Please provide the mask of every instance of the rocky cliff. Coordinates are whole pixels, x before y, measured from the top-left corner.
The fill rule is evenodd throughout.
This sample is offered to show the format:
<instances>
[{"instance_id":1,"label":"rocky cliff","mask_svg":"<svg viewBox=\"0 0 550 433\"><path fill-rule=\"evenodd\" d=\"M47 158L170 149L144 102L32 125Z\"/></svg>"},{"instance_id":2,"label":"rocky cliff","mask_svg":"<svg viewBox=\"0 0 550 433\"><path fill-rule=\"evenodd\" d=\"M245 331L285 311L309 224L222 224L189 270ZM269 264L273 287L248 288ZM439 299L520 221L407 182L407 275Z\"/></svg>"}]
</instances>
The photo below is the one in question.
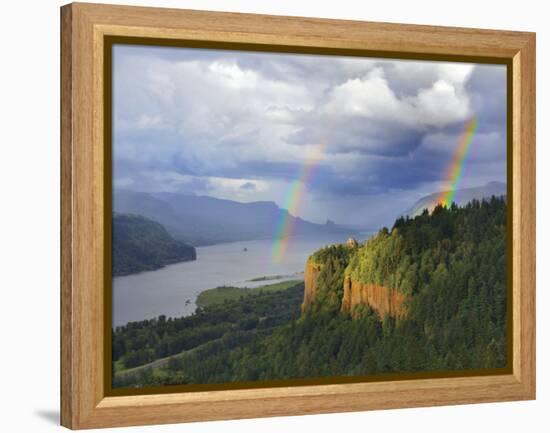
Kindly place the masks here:
<instances>
[{"instance_id":1,"label":"rocky cliff","mask_svg":"<svg viewBox=\"0 0 550 433\"><path fill-rule=\"evenodd\" d=\"M355 306L363 304L367 304L376 311L382 319L386 314L392 317L401 318L406 316L405 302L407 298L404 294L394 289L374 284L368 284L357 281L352 281L351 276L345 276L344 281L344 293L342 301L341 311L348 313L352 313Z\"/></svg>"},{"instance_id":2,"label":"rocky cliff","mask_svg":"<svg viewBox=\"0 0 550 433\"><path fill-rule=\"evenodd\" d=\"M379 283L375 277L375 268L369 267L370 259L365 257L365 251L372 247L372 242L360 246L354 239L349 239L345 244L330 245L317 251L307 260L304 271L304 280L305 286L302 307L302 313L312 309L337 309L343 312L353 315L355 307L359 305L367 305L377 312L381 320L386 315L397 318L404 318L406 314L405 302L408 296L400 289ZM369 272L365 275L358 271L369 268Z\"/></svg>"},{"instance_id":3,"label":"rocky cliff","mask_svg":"<svg viewBox=\"0 0 550 433\"><path fill-rule=\"evenodd\" d=\"M305 285L304 294L304 299L301 308L302 312L306 311L311 304L316 295L318 288L317 283L317 279L322 268L320 264L316 264L310 258L306 263L304 271L304 281Z\"/></svg>"},{"instance_id":4,"label":"rocky cliff","mask_svg":"<svg viewBox=\"0 0 550 433\"><path fill-rule=\"evenodd\" d=\"M505 329L505 310L506 276L506 254L508 217L506 197L493 197L488 200L473 200L462 207L456 205L435 207L432 213L423 212L418 217L399 217L391 228L383 227L375 234L359 244L352 240L338 245L328 245L314 252L310 259L317 267L308 266L303 307L305 320L317 314L321 321L348 315L360 326L374 315L381 319L388 316L413 325L406 333L419 331L425 337L434 341L447 341L456 331L456 324L460 323L462 337L472 341L485 331L478 330L476 315L486 315L486 322L495 323L496 328ZM487 364L494 365L495 354L487 352ZM492 330L485 334L486 341L496 340ZM505 332L499 338L505 339ZM476 304L479 308L471 309Z\"/></svg>"}]
</instances>

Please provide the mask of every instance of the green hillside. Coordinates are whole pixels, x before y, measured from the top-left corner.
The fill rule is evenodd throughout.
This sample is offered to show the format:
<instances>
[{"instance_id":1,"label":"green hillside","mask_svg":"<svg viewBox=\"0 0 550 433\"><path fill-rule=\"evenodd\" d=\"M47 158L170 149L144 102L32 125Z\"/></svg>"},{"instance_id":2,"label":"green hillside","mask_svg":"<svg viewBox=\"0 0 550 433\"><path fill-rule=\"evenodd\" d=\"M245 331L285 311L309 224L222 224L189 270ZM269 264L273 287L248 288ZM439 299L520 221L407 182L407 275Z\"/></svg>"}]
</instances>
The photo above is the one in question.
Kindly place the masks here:
<instances>
[{"instance_id":1,"label":"green hillside","mask_svg":"<svg viewBox=\"0 0 550 433\"><path fill-rule=\"evenodd\" d=\"M282 291L301 283L299 280L291 280L282 282L274 283L254 288L223 286L203 291L199 294L196 301L196 305L200 307L205 307L217 304L222 304L231 301L237 300L243 297L263 293Z\"/></svg>"},{"instance_id":2,"label":"green hillside","mask_svg":"<svg viewBox=\"0 0 550 433\"><path fill-rule=\"evenodd\" d=\"M255 295L216 306L216 315L239 309L247 312L246 338L227 335L221 339L212 340L173 360L164 367L149 371L120 386L171 383L170 378L185 377L185 383L212 383L335 376L370 375L383 373L442 372L505 367L507 360L507 247L506 224L507 206L504 198L493 198L488 201L473 201L464 207L436 208L432 214L425 212L413 219L399 218L391 229L384 228L369 241L357 247L334 246L320 249L310 259L323 267L317 276L316 306L295 317L299 300L283 291L267 294ZM360 282L378 284L407 294L407 315L398 319L387 315L382 317L366 302L355 305L352 314L342 311L341 302L345 275ZM289 314L279 310L279 318L288 317L288 321L280 322L267 333L260 331L266 310L256 308L256 296L278 296L270 300L295 299L287 304ZM185 340L200 332L200 328L186 327ZM173 335L167 330L163 338ZM118 356L129 356L122 350ZM242 330L243 324L234 328Z\"/></svg>"},{"instance_id":3,"label":"green hillside","mask_svg":"<svg viewBox=\"0 0 550 433\"><path fill-rule=\"evenodd\" d=\"M112 267L114 276L125 275L143 271L158 269L168 264L196 259L196 253L195 248L183 242L174 239L161 224L138 215L114 213L112 221Z\"/></svg>"},{"instance_id":4,"label":"green hillside","mask_svg":"<svg viewBox=\"0 0 550 433\"><path fill-rule=\"evenodd\" d=\"M453 287L467 287L469 283L479 287L483 285L498 287L505 284L506 208L504 199L494 199L485 202L474 201L461 208L454 205L449 209L439 206L430 215L426 212L413 219L407 217L397 219L391 232L384 228L374 237L368 241L352 256L345 273L355 280L395 288L408 295L414 295L427 288L432 287L436 280L448 275L446 284ZM452 303L458 294L451 292L452 297L447 301Z\"/></svg>"}]
</instances>

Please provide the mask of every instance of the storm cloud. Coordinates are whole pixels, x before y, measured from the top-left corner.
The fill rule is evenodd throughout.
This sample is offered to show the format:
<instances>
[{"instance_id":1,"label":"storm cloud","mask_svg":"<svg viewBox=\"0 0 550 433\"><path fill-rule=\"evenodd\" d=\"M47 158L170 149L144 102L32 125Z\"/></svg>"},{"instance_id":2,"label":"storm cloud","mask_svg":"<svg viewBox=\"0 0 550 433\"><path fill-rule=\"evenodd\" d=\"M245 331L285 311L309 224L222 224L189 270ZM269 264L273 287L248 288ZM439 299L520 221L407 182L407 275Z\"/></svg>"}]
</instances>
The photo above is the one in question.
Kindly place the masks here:
<instances>
[{"instance_id":1,"label":"storm cloud","mask_svg":"<svg viewBox=\"0 0 550 433\"><path fill-rule=\"evenodd\" d=\"M116 45L114 49L113 78L114 87L113 152L114 186L143 191L176 191L244 201L271 200L282 206L290 185L300 174L318 148L323 150L308 184L299 216L323 223L327 218L340 223L374 225L387 222L421 196L444 188L444 176L466 123L475 116L480 124L468 160L462 186L469 187L506 179L506 67L495 65L330 56L302 55Z\"/></svg>"}]
</instances>

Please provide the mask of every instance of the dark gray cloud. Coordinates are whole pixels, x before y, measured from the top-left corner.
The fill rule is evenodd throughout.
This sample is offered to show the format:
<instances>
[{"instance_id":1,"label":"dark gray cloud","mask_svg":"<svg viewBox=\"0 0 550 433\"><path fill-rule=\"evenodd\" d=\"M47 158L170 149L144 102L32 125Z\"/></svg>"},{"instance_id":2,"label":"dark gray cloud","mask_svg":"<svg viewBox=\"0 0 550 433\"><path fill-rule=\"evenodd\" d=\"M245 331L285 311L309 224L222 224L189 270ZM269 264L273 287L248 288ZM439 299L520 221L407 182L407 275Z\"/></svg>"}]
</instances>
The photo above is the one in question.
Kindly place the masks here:
<instances>
[{"instance_id":1,"label":"dark gray cloud","mask_svg":"<svg viewBox=\"0 0 550 433\"><path fill-rule=\"evenodd\" d=\"M504 66L471 64L209 50L116 46L114 54L114 177L116 186L145 191L177 191L205 194L244 201L273 200L281 204L292 181L300 177L317 148L324 148L306 187L304 217L322 222L327 218L353 223L355 216L346 217L340 207L346 204L382 206L381 196L388 196L387 209L394 209L442 187L446 171L468 120L476 116L479 124L466 165L463 186L474 186L493 180L504 181L506 176L506 71ZM394 211L378 211L372 213L374 219Z\"/></svg>"},{"instance_id":2,"label":"dark gray cloud","mask_svg":"<svg viewBox=\"0 0 550 433\"><path fill-rule=\"evenodd\" d=\"M241 184L240 189L245 190L256 190L256 185L252 182L244 182L246 183Z\"/></svg>"},{"instance_id":3,"label":"dark gray cloud","mask_svg":"<svg viewBox=\"0 0 550 433\"><path fill-rule=\"evenodd\" d=\"M480 124L479 128L480 132L485 132L492 131L504 134L506 122L506 100L507 96L506 75L506 69L503 67L496 67L489 65L477 65L467 83L466 88L471 96L472 105Z\"/></svg>"}]
</instances>

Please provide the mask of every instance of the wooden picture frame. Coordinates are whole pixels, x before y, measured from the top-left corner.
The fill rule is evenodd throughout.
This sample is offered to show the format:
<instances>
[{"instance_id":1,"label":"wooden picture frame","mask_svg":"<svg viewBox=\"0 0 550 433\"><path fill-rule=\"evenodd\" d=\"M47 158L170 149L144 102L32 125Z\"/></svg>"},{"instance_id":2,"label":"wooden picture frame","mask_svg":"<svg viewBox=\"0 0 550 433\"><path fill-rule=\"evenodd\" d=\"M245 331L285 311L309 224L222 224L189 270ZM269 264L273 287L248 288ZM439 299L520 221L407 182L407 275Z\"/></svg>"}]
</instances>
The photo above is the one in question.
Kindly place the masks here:
<instances>
[{"instance_id":1,"label":"wooden picture frame","mask_svg":"<svg viewBox=\"0 0 550 433\"><path fill-rule=\"evenodd\" d=\"M74 429L260 417L535 399L535 37L533 33L273 16L74 3L61 7L61 417L61 425ZM510 373L501 374L329 384L116 396L107 393L104 377L107 368L105 346L111 331L105 327L105 305L111 305L103 290L107 266L104 245L106 228L110 223L110 207L106 205L105 169L110 163L104 144L107 133L102 120L112 112L104 103L105 40L114 37L145 38L170 43L188 41L216 46L254 48L266 51L347 53L402 58L497 60L509 66L510 113L508 119L509 137L512 141L512 161L509 180L511 190L512 297L510 301L512 340Z\"/></svg>"}]
</instances>

